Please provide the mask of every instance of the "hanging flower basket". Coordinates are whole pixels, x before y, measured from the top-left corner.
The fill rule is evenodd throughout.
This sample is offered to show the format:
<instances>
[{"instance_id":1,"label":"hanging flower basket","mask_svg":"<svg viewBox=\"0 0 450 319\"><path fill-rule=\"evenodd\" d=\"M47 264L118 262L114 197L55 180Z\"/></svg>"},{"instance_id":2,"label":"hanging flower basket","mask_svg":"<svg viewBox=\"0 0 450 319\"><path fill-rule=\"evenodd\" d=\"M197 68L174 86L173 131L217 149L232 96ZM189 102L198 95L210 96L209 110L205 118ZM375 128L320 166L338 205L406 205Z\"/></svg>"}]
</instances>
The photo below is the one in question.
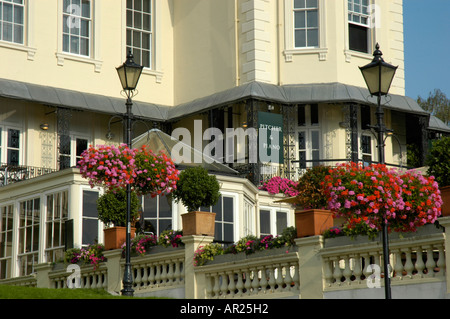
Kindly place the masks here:
<instances>
[{"instance_id":1,"label":"hanging flower basket","mask_svg":"<svg viewBox=\"0 0 450 319\"><path fill-rule=\"evenodd\" d=\"M135 192L140 195L149 194L153 196L168 194L172 192L176 187L179 172L172 161L165 153L155 154L144 145L139 149L130 149L127 145L123 144L118 147L111 145L100 145L96 147L91 146L81 154L81 158L78 164L81 175L89 180L90 187L99 186L104 187L109 190L123 189L130 185Z\"/></svg>"}]
</instances>

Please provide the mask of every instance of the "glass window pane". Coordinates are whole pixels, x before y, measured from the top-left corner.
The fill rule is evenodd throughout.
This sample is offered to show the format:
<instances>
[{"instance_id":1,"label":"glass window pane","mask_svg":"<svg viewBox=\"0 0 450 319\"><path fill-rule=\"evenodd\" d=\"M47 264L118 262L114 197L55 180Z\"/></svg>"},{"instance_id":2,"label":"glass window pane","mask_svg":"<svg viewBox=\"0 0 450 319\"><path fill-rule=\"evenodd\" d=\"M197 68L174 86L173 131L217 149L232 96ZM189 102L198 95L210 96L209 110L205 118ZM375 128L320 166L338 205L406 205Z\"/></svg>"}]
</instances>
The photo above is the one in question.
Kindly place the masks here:
<instances>
[{"instance_id":1,"label":"glass window pane","mask_svg":"<svg viewBox=\"0 0 450 319\"><path fill-rule=\"evenodd\" d=\"M3 23L3 28L2 39L5 41L9 41L11 42L13 38L12 35L12 24L10 23Z\"/></svg>"},{"instance_id":2,"label":"glass window pane","mask_svg":"<svg viewBox=\"0 0 450 319\"><path fill-rule=\"evenodd\" d=\"M318 104L313 104L310 106L311 116L311 125L315 125L319 124L318 106Z\"/></svg>"},{"instance_id":3,"label":"glass window pane","mask_svg":"<svg viewBox=\"0 0 450 319\"><path fill-rule=\"evenodd\" d=\"M7 163L11 165L19 165L19 152L18 150L14 150L8 149L7 154Z\"/></svg>"},{"instance_id":4,"label":"glass window pane","mask_svg":"<svg viewBox=\"0 0 450 319\"><path fill-rule=\"evenodd\" d=\"M13 8L12 4L3 3L3 21L9 22L13 22Z\"/></svg>"},{"instance_id":5,"label":"glass window pane","mask_svg":"<svg viewBox=\"0 0 450 319\"><path fill-rule=\"evenodd\" d=\"M133 25L133 14L131 10L127 10L127 20L126 18L127 22L126 20L127 27L132 27Z\"/></svg>"},{"instance_id":6,"label":"glass window pane","mask_svg":"<svg viewBox=\"0 0 450 319\"><path fill-rule=\"evenodd\" d=\"M319 149L319 132L317 131L311 131L311 139L312 149L316 149L315 150Z\"/></svg>"},{"instance_id":7,"label":"glass window pane","mask_svg":"<svg viewBox=\"0 0 450 319\"><path fill-rule=\"evenodd\" d=\"M159 234L160 234L164 231L173 229L172 228L172 223L171 219L160 219L159 222Z\"/></svg>"},{"instance_id":8,"label":"glass window pane","mask_svg":"<svg viewBox=\"0 0 450 319\"><path fill-rule=\"evenodd\" d=\"M140 48L141 46L141 32L135 31L133 31L133 44L131 44L135 47ZM136 55L135 58L136 60Z\"/></svg>"},{"instance_id":9,"label":"glass window pane","mask_svg":"<svg viewBox=\"0 0 450 319\"><path fill-rule=\"evenodd\" d=\"M218 201L217 202L212 208L211 212L212 212L216 213L216 221L221 221L223 220L222 207L222 196L220 196Z\"/></svg>"},{"instance_id":10,"label":"glass window pane","mask_svg":"<svg viewBox=\"0 0 450 319\"><path fill-rule=\"evenodd\" d=\"M76 156L81 156L82 152L86 150L88 147L88 141L86 139L82 139L78 138L76 140Z\"/></svg>"},{"instance_id":11,"label":"glass window pane","mask_svg":"<svg viewBox=\"0 0 450 319\"><path fill-rule=\"evenodd\" d=\"M134 10L141 11L142 9L142 0L134 0Z\"/></svg>"},{"instance_id":12,"label":"glass window pane","mask_svg":"<svg viewBox=\"0 0 450 319\"><path fill-rule=\"evenodd\" d=\"M143 18L143 29L147 31L151 31L151 15L144 14L142 18Z\"/></svg>"},{"instance_id":13,"label":"glass window pane","mask_svg":"<svg viewBox=\"0 0 450 319\"><path fill-rule=\"evenodd\" d=\"M261 235L265 234L266 235L271 233L270 230L270 211L268 210L260 210L260 231Z\"/></svg>"},{"instance_id":14,"label":"glass window pane","mask_svg":"<svg viewBox=\"0 0 450 319\"><path fill-rule=\"evenodd\" d=\"M89 37L90 35L90 22L89 20L81 19L81 24L80 22L81 30L80 35L84 37Z\"/></svg>"},{"instance_id":15,"label":"glass window pane","mask_svg":"<svg viewBox=\"0 0 450 319\"><path fill-rule=\"evenodd\" d=\"M318 14L317 10L313 10L315 11L308 11L307 14L307 27L318 27Z\"/></svg>"},{"instance_id":16,"label":"glass window pane","mask_svg":"<svg viewBox=\"0 0 450 319\"><path fill-rule=\"evenodd\" d=\"M99 198L98 192L88 191L83 191L83 216L86 217L91 217L96 218L98 217L97 206L97 202L98 196Z\"/></svg>"},{"instance_id":17,"label":"glass window pane","mask_svg":"<svg viewBox=\"0 0 450 319\"><path fill-rule=\"evenodd\" d=\"M233 222L234 218L233 219L234 213L234 205L233 198L231 197L224 197L223 200L223 207L224 215L223 220L227 222Z\"/></svg>"},{"instance_id":18,"label":"glass window pane","mask_svg":"<svg viewBox=\"0 0 450 319\"><path fill-rule=\"evenodd\" d=\"M172 202L170 197L166 196L160 196L159 199L159 217L172 217Z\"/></svg>"},{"instance_id":19,"label":"glass window pane","mask_svg":"<svg viewBox=\"0 0 450 319\"><path fill-rule=\"evenodd\" d=\"M306 12L304 11L297 11L299 12L295 12L295 28L304 28L306 25Z\"/></svg>"},{"instance_id":20,"label":"glass window pane","mask_svg":"<svg viewBox=\"0 0 450 319\"><path fill-rule=\"evenodd\" d=\"M19 144L20 136L20 132L19 130L9 129L8 132L8 147L17 148L21 147L20 146Z\"/></svg>"},{"instance_id":21,"label":"glass window pane","mask_svg":"<svg viewBox=\"0 0 450 319\"><path fill-rule=\"evenodd\" d=\"M283 231L283 230L287 228L287 213L278 211L276 214L277 233L277 235L281 235Z\"/></svg>"},{"instance_id":22,"label":"glass window pane","mask_svg":"<svg viewBox=\"0 0 450 319\"><path fill-rule=\"evenodd\" d=\"M18 24L22 24L24 23L24 19L23 8L24 7L16 6L14 8L14 23Z\"/></svg>"},{"instance_id":23,"label":"glass window pane","mask_svg":"<svg viewBox=\"0 0 450 319\"><path fill-rule=\"evenodd\" d=\"M295 33L295 47L306 47L306 30L296 30Z\"/></svg>"},{"instance_id":24,"label":"glass window pane","mask_svg":"<svg viewBox=\"0 0 450 319\"><path fill-rule=\"evenodd\" d=\"M318 1L316 0L306 0L306 7L309 8L317 8L318 6Z\"/></svg>"},{"instance_id":25,"label":"glass window pane","mask_svg":"<svg viewBox=\"0 0 450 319\"><path fill-rule=\"evenodd\" d=\"M319 41L318 37L319 37L318 29L311 29L309 30L308 31L308 42L307 46L312 47L316 47L319 45Z\"/></svg>"},{"instance_id":26,"label":"glass window pane","mask_svg":"<svg viewBox=\"0 0 450 319\"><path fill-rule=\"evenodd\" d=\"M305 132L299 132L299 133L298 137L299 135L298 141L299 145L299 149L302 150L306 149L306 145Z\"/></svg>"},{"instance_id":27,"label":"glass window pane","mask_svg":"<svg viewBox=\"0 0 450 319\"><path fill-rule=\"evenodd\" d=\"M79 47L80 49L79 37L77 36L71 36L70 39L70 53L79 54L80 50Z\"/></svg>"},{"instance_id":28,"label":"glass window pane","mask_svg":"<svg viewBox=\"0 0 450 319\"><path fill-rule=\"evenodd\" d=\"M80 55L89 56L89 39L81 38L80 41L80 51L79 53Z\"/></svg>"},{"instance_id":29,"label":"glass window pane","mask_svg":"<svg viewBox=\"0 0 450 319\"><path fill-rule=\"evenodd\" d=\"M98 241L98 221L95 219L90 219L84 218L82 228L83 226L82 235L82 243L83 245L87 245L92 244Z\"/></svg>"},{"instance_id":30,"label":"glass window pane","mask_svg":"<svg viewBox=\"0 0 450 319\"><path fill-rule=\"evenodd\" d=\"M134 22L133 24L134 28L141 29L142 27L142 14L139 12L134 12Z\"/></svg>"},{"instance_id":31,"label":"glass window pane","mask_svg":"<svg viewBox=\"0 0 450 319\"><path fill-rule=\"evenodd\" d=\"M151 0L143 0L143 11L146 13L151 13Z\"/></svg>"},{"instance_id":32,"label":"glass window pane","mask_svg":"<svg viewBox=\"0 0 450 319\"><path fill-rule=\"evenodd\" d=\"M90 0L83 0L82 3L82 9L81 14L83 17L90 18L91 13L90 12L91 8L90 7Z\"/></svg>"},{"instance_id":33,"label":"glass window pane","mask_svg":"<svg viewBox=\"0 0 450 319\"><path fill-rule=\"evenodd\" d=\"M300 9L305 8L305 0L294 0L294 8L296 9Z\"/></svg>"},{"instance_id":34,"label":"glass window pane","mask_svg":"<svg viewBox=\"0 0 450 319\"><path fill-rule=\"evenodd\" d=\"M234 241L234 229L233 224L224 224L224 228L223 241L229 243L235 242Z\"/></svg>"},{"instance_id":35,"label":"glass window pane","mask_svg":"<svg viewBox=\"0 0 450 319\"><path fill-rule=\"evenodd\" d=\"M146 195L145 197L144 195L144 209L143 211L145 218L157 218L157 197L152 198L150 195Z\"/></svg>"}]
</instances>

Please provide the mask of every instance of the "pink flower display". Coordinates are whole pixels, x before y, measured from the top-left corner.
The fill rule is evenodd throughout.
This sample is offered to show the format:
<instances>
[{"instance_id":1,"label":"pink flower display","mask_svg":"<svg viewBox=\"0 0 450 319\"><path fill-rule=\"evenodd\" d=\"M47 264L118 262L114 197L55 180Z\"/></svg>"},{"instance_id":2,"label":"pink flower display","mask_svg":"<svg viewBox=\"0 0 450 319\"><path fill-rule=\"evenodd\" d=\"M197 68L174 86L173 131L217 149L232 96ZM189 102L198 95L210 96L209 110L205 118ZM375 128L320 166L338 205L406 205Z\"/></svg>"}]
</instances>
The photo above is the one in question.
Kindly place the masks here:
<instances>
[{"instance_id":1,"label":"pink flower display","mask_svg":"<svg viewBox=\"0 0 450 319\"><path fill-rule=\"evenodd\" d=\"M297 183L285 178L282 178L278 176L276 176L266 181L261 187L260 185L259 189L267 191L271 194L276 194L281 193L287 195L285 196L293 197L298 195L298 192L296 188L297 187Z\"/></svg>"},{"instance_id":2,"label":"pink flower display","mask_svg":"<svg viewBox=\"0 0 450 319\"><path fill-rule=\"evenodd\" d=\"M89 180L90 187L99 186L103 186L110 190L121 188L131 185L135 192L140 195L147 194L154 196L167 194L176 188L179 172L172 161L165 153L155 154L144 146L139 149L130 149L127 145L123 144L117 147L110 145L91 146L81 154L81 158L78 163L81 175Z\"/></svg>"},{"instance_id":3,"label":"pink flower display","mask_svg":"<svg viewBox=\"0 0 450 319\"><path fill-rule=\"evenodd\" d=\"M381 229L382 220L384 219L390 231L405 232L415 231L420 226L434 223L441 213L442 200L438 186L433 177L427 177L415 171L400 172L394 169L389 169L384 165L377 164L364 167L360 164L352 163L348 164L342 164L335 168L329 169L329 174L325 178L324 186L329 200L329 209L333 211L337 217L345 217L347 222L343 226L351 229L357 227L361 230L362 224L367 232L377 231Z\"/></svg>"}]
</instances>

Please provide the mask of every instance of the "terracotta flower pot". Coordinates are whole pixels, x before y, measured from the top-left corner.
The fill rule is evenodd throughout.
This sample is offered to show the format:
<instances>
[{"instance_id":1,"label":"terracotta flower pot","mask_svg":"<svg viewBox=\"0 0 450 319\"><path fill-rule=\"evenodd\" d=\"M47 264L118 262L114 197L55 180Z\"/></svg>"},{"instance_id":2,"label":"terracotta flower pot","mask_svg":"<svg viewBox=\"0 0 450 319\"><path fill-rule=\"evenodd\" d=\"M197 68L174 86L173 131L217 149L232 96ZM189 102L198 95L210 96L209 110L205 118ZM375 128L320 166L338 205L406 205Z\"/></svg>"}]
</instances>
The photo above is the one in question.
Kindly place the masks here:
<instances>
[{"instance_id":1,"label":"terracotta flower pot","mask_svg":"<svg viewBox=\"0 0 450 319\"><path fill-rule=\"evenodd\" d=\"M297 231L297 238L320 235L326 230L333 227L333 213L328 210L313 209L309 210L300 210L295 212L295 224Z\"/></svg>"},{"instance_id":2,"label":"terracotta flower pot","mask_svg":"<svg viewBox=\"0 0 450 319\"><path fill-rule=\"evenodd\" d=\"M104 229L104 242L105 250L120 249L122 245L126 242L126 238L127 228L125 227L112 227ZM135 237L136 228L132 227L131 228L131 238Z\"/></svg>"},{"instance_id":3,"label":"terracotta flower pot","mask_svg":"<svg viewBox=\"0 0 450 319\"><path fill-rule=\"evenodd\" d=\"M441 214L442 217L446 216L450 216L450 186L448 186L440 188L441 193L441 197L443 201L442 209Z\"/></svg>"},{"instance_id":4,"label":"terracotta flower pot","mask_svg":"<svg viewBox=\"0 0 450 319\"><path fill-rule=\"evenodd\" d=\"M215 213L196 211L180 215L182 218L183 236L193 235L208 236L214 236L215 230Z\"/></svg>"}]
</instances>

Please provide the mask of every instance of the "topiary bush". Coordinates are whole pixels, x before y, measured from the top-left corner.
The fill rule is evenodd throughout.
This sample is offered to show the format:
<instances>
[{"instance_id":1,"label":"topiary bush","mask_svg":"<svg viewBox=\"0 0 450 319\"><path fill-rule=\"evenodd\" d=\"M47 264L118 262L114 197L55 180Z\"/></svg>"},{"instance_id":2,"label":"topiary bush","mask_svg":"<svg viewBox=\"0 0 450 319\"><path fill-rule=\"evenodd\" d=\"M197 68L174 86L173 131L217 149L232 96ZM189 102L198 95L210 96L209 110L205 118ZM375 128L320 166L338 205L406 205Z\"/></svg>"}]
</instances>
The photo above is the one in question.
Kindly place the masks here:
<instances>
[{"instance_id":1,"label":"topiary bush","mask_svg":"<svg viewBox=\"0 0 450 319\"><path fill-rule=\"evenodd\" d=\"M188 212L196 211L203 206L212 206L216 204L220 196L220 186L215 176L208 174L207 170L201 167L193 167L185 170L180 173L176 190L174 190L172 194L175 201L177 202L181 201L184 206L188 209Z\"/></svg>"},{"instance_id":2,"label":"topiary bush","mask_svg":"<svg viewBox=\"0 0 450 319\"><path fill-rule=\"evenodd\" d=\"M127 194L125 189L119 189L107 192L98 198L97 202L98 218L106 225L112 224L117 227L126 227L127 215ZM137 195L133 190L131 193L131 224L134 225L139 216L139 200Z\"/></svg>"},{"instance_id":3,"label":"topiary bush","mask_svg":"<svg viewBox=\"0 0 450 319\"><path fill-rule=\"evenodd\" d=\"M427 164L429 167L427 172L429 176L434 176L440 187L450 186L450 137L445 137L434 141L428 155L427 160Z\"/></svg>"}]
</instances>

